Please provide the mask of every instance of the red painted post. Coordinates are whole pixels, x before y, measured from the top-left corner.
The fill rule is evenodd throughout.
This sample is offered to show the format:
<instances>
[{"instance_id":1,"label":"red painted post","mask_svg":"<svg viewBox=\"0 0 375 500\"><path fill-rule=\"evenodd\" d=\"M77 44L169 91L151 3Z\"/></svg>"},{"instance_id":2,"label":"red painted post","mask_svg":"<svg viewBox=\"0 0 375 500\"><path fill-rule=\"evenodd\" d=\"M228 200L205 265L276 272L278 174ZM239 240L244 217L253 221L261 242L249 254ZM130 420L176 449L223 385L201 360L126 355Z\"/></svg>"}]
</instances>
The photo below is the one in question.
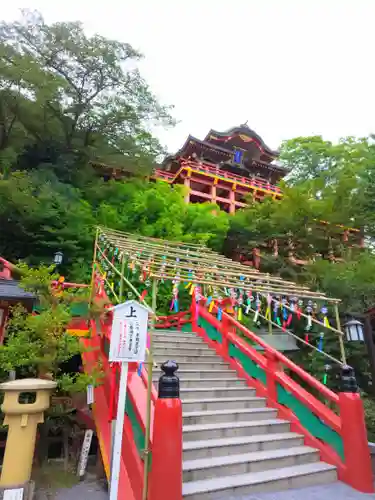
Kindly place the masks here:
<instances>
[{"instance_id":1,"label":"red painted post","mask_svg":"<svg viewBox=\"0 0 375 500\"><path fill-rule=\"evenodd\" d=\"M152 465L150 475L150 483L148 500L182 500L182 407L179 392L179 380L175 373L178 368L177 362L172 361L168 361L161 366L164 373L159 380L159 385L158 398L155 405L152 446Z\"/></svg>"},{"instance_id":2,"label":"red painted post","mask_svg":"<svg viewBox=\"0 0 375 500\"><path fill-rule=\"evenodd\" d=\"M192 327L193 331L196 331L196 329L198 326L197 306L196 303L195 298L193 293L190 309L191 313L191 319Z\"/></svg>"},{"instance_id":3,"label":"red painted post","mask_svg":"<svg viewBox=\"0 0 375 500\"><path fill-rule=\"evenodd\" d=\"M222 356L228 356L228 340L227 335L229 331L229 323L228 318L225 313L223 313L221 322L222 324L221 330L222 338Z\"/></svg>"},{"instance_id":4,"label":"red painted post","mask_svg":"<svg viewBox=\"0 0 375 500\"><path fill-rule=\"evenodd\" d=\"M269 397L272 401L277 402L278 399L277 394L277 385L275 376L276 372L280 369L280 364L274 352L266 351L265 354L267 360L266 369L266 374L267 390Z\"/></svg>"},{"instance_id":5,"label":"red painted post","mask_svg":"<svg viewBox=\"0 0 375 500\"><path fill-rule=\"evenodd\" d=\"M352 368L345 365L342 369L342 391L339 395L339 401L341 424L341 433L343 441L344 453L345 471L340 479L344 481L355 489L365 493L373 493L374 489L370 454L367 435L363 405L360 397Z\"/></svg>"}]
</instances>

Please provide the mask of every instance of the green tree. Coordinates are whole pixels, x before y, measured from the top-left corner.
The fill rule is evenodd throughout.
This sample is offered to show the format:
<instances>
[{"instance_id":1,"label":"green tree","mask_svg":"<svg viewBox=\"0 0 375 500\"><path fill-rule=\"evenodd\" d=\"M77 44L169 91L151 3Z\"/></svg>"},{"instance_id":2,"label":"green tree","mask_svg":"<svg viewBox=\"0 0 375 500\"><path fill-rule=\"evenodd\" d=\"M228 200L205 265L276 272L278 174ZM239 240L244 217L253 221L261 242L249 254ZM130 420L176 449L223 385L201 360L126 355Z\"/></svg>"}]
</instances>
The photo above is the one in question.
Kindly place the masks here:
<instances>
[{"instance_id":1,"label":"green tree","mask_svg":"<svg viewBox=\"0 0 375 500\"><path fill-rule=\"evenodd\" d=\"M287 178L288 184L299 184L311 180L319 180L325 184L335 183L338 176L349 169L356 172L361 171L373 164L375 153L375 148L371 138L357 138L351 137L343 138L337 143L326 141L320 136L314 136L310 137L298 137L284 142L281 147L281 160L291 168L291 171Z\"/></svg>"},{"instance_id":2,"label":"green tree","mask_svg":"<svg viewBox=\"0 0 375 500\"><path fill-rule=\"evenodd\" d=\"M103 184L99 200L103 199L98 205L96 211L99 223L108 227L128 232L133 232L148 236L186 242L196 242L204 244L208 244L214 248L221 248L229 226L229 216L224 212L220 211L215 204L185 204L184 199L184 188L177 186L173 187L163 182L151 183L136 179L125 183L113 182Z\"/></svg>"},{"instance_id":3,"label":"green tree","mask_svg":"<svg viewBox=\"0 0 375 500\"><path fill-rule=\"evenodd\" d=\"M86 384L99 382L101 374L99 369L90 376L83 373L69 374L61 372L61 366L73 356L83 352L79 339L66 333L67 328L72 318L71 308L73 304L88 304L88 291L80 289L76 292L66 291L58 295L51 290L51 281L58 278L51 267L28 268L25 264L19 264L18 268L21 276L21 286L25 289L34 293L38 300L38 314L31 314L18 305L12 309L12 316L7 327L7 336L4 344L0 346L0 372L3 379L7 378L8 371L15 370L22 377L35 377L48 375L58 382L60 390L75 391L79 392L86 388Z\"/></svg>"},{"instance_id":4,"label":"green tree","mask_svg":"<svg viewBox=\"0 0 375 500\"><path fill-rule=\"evenodd\" d=\"M3 93L2 106L0 110L0 142L4 149L22 141L16 141L16 136L21 133L46 151L44 143L58 145L61 152L69 153L83 151L88 158L126 167L133 170L150 168L154 157L162 152L162 147L149 130L156 125L168 126L174 124L168 108L160 105L135 66L142 56L129 44L107 39L99 35L86 36L80 23L56 23L48 26L39 13L25 11L20 21L0 24L0 89Z\"/></svg>"},{"instance_id":5,"label":"green tree","mask_svg":"<svg viewBox=\"0 0 375 500\"><path fill-rule=\"evenodd\" d=\"M21 172L12 174L7 180L0 180L0 224L1 228L0 247L0 255L5 255L9 260L26 259L31 263L43 262L50 263L56 251L61 250L65 254L64 261L67 266L80 257L90 260L95 223L90 205L85 201L81 199L80 194L75 188L59 182L53 173L47 171L43 172L35 171L31 173Z\"/></svg>"}]
</instances>

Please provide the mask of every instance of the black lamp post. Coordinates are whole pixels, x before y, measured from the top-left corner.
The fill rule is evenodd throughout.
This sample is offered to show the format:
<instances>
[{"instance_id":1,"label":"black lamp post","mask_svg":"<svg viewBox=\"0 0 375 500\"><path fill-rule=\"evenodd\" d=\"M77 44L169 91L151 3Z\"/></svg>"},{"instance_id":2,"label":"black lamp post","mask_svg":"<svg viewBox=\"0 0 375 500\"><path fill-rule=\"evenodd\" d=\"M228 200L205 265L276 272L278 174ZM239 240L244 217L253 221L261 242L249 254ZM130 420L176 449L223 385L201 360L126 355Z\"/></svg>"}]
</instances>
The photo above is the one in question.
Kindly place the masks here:
<instances>
[{"instance_id":1,"label":"black lamp post","mask_svg":"<svg viewBox=\"0 0 375 500\"><path fill-rule=\"evenodd\" d=\"M375 345L373 339L371 320L369 314L356 314L352 314L350 318L343 326L347 342L365 342L369 361L371 377L371 391L373 396L375 396Z\"/></svg>"},{"instance_id":2,"label":"black lamp post","mask_svg":"<svg viewBox=\"0 0 375 500\"><path fill-rule=\"evenodd\" d=\"M61 265L63 261L63 253L61 251L57 251L54 255L53 263L57 266Z\"/></svg>"},{"instance_id":3,"label":"black lamp post","mask_svg":"<svg viewBox=\"0 0 375 500\"><path fill-rule=\"evenodd\" d=\"M357 341L364 341L364 325L358 320L354 318L350 318L343 326L346 337L346 340L350 342Z\"/></svg>"}]
</instances>

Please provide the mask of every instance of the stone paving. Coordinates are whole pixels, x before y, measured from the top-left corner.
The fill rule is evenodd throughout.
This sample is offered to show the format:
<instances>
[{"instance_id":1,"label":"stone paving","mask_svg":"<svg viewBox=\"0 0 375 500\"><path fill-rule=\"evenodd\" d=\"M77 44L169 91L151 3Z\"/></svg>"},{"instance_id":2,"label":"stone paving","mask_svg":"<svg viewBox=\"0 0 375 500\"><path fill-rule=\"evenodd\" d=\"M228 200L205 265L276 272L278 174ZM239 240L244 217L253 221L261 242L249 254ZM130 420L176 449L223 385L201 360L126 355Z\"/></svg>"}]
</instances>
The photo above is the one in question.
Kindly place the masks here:
<instances>
[{"instance_id":1,"label":"stone paving","mask_svg":"<svg viewBox=\"0 0 375 500\"><path fill-rule=\"evenodd\" d=\"M223 500L303 500L375 500L375 494L365 494L357 492L343 483L338 482L327 485L310 487L273 493L259 493L252 495L237 497L239 496L223 497Z\"/></svg>"},{"instance_id":2,"label":"stone paving","mask_svg":"<svg viewBox=\"0 0 375 500\"><path fill-rule=\"evenodd\" d=\"M375 500L375 494L363 494L354 490L342 483L334 483L328 485L311 487L274 493L260 493L252 495L223 497L223 500L317 500ZM52 500L108 500L109 496L100 484L89 481L77 485L69 489L62 489L56 492L52 497L46 495L45 499ZM41 496L39 500L45 500Z\"/></svg>"}]
</instances>

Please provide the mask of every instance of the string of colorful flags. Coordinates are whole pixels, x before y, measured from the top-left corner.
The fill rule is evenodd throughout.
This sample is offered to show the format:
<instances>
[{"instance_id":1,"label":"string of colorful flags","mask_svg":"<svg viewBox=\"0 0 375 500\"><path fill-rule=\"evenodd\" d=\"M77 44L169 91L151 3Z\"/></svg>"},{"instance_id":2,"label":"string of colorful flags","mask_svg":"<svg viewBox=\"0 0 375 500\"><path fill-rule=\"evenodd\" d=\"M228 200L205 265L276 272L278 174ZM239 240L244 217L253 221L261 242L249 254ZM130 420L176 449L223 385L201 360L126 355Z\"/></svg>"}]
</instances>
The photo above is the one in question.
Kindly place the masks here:
<instances>
[{"instance_id":1,"label":"string of colorful flags","mask_svg":"<svg viewBox=\"0 0 375 500\"><path fill-rule=\"evenodd\" d=\"M124 274L129 281L138 281L143 287L143 297L147 294L153 280L158 279L161 283L168 282L172 283L169 309L171 313L178 313L180 309L180 297L182 293L189 294L198 303L206 297L206 307L210 313L215 312L217 319L221 322L224 311L234 316L239 322L243 321L244 316L251 317L254 324L259 325L262 318L286 332L296 320L304 322L304 342L308 344L315 324L320 330L316 349L322 352L324 348L324 330L331 330L342 335L341 330L332 326L329 321L330 305L337 306L338 300L330 298L319 292L310 291L307 287L266 274L233 261L202 246L173 242L127 234L99 227L96 245L96 265L107 294L114 295L117 300L122 298L121 280L116 278ZM126 294L129 299L133 295L131 291Z\"/></svg>"}]
</instances>

